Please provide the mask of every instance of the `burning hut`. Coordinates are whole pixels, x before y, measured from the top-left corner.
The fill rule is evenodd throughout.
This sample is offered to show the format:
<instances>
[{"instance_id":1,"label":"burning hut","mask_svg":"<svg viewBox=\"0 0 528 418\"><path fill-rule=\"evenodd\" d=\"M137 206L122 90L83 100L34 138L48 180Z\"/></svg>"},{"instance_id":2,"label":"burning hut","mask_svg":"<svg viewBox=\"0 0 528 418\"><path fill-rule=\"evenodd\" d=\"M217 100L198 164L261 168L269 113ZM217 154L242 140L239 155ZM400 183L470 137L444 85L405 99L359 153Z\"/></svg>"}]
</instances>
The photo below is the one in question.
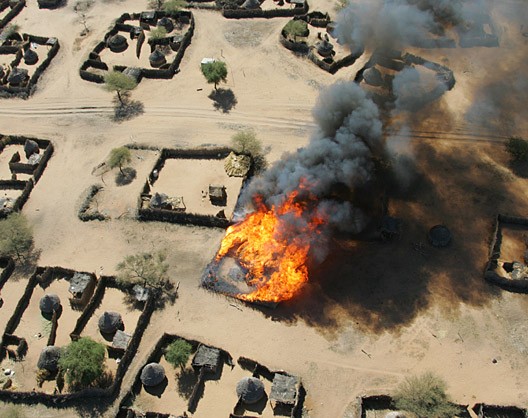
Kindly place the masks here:
<instances>
[{"instance_id":1,"label":"burning hut","mask_svg":"<svg viewBox=\"0 0 528 418\"><path fill-rule=\"evenodd\" d=\"M37 63L39 58L38 59L38 55L33 49L29 48L25 51L23 57L25 64L29 65L33 65Z\"/></svg>"},{"instance_id":2,"label":"burning hut","mask_svg":"<svg viewBox=\"0 0 528 418\"><path fill-rule=\"evenodd\" d=\"M213 205L218 206L225 206L227 201L227 195L225 186L221 185L209 185L209 195L210 201Z\"/></svg>"},{"instance_id":3,"label":"burning hut","mask_svg":"<svg viewBox=\"0 0 528 418\"><path fill-rule=\"evenodd\" d=\"M53 346L46 346L41 352L37 364L37 368L47 370L52 373L58 371L58 364L60 357L61 352L59 347Z\"/></svg>"},{"instance_id":4,"label":"burning hut","mask_svg":"<svg viewBox=\"0 0 528 418\"><path fill-rule=\"evenodd\" d=\"M224 168L228 176L233 177L245 177L250 169L251 165L251 157L247 155L238 155L233 152L231 152L225 160L224 163Z\"/></svg>"},{"instance_id":5,"label":"burning hut","mask_svg":"<svg viewBox=\"0 0 528 418\"><path fill-rule=\"evenodd\" d=\"M132 337L130 334L125 333L125 332L118 329L115 334L112 341L112 348L120 350L126 350L130 341Z\"/></svg>"},{"instance_id":6,"label":"burning hut","mask_svg":"<svg viewBox=\"0 0 528 418\"><path fill-rule=\"evenodd\" d=\"M22 68L14 67L13 67L7 78L8 83L12 86L17 86L22 85L29 79L29 75L28 70Z\"/></svg>"},{"instance_id":7,"label":"burning hut","mask_svg":"<svg viewBox=\"0 0 528 418\"><path fill-rule=\"evenodd\" d=\"M93 293L95 286L95 278L88 274L76 272L70 280L69 291L72 296L70 300L73 304L84 305L87 303Z\"/></svg>"},{"instance_id":8,"label":"burning hut","mask_svg":"<svg viewBox=\"0 0 528 418\"><path fill-rule=\"evenodd\" d=\"M253 377L243 377L237 384L236 388L236 392L238 397L243 403L248 404L253 404L258 402L265 396L265 392L264 385L260 379Z\"/></svg>"},{"instance_id":9,"label":"burning hut","mask_svg":"<svg viewBox=\"0 0 528 418\"><path fill-rule=\"evenodd\" d=\"M61 307L61 305L60 298L55 294L45 294L40 300L39 305L41 312L45 314L51 314L55 311L59 311Z\"/></svg>"},{"instance_id":10,"label":"burning hut","mask_svg":"<svg viewBox=\"0 0 528 418\"><path fill-rule=\"evenodd\" d=\"M446 226L442 225L436 225L431 228L428 233L428 241L435 247L445 247L449 245L452 239L451 232Z\"/></svg>"},{"instance_id":11,"label":"burning hut","mask_svg":"<svg viewBox=\"0 0 528 418\"><path fill-rule=\"evenodd\" d=\"M192 361L192 366L194 370L198 373L202 368L211 373L216 373L221 359L221 353L219 349L200 344L196 352Z\"/></svg>"},{"instance_id":12,"label":"burning hut","mask_svg":"<svg viewBox=\"0 0 528 418\"><path fill-rule=\"evenodd\" d=\"M124 51L127 49L128 45L126 38L123 35L117 34L114 35L109 37L107 41L107 45L110 50L115 53L119 53Z\"/></svg>"},{"instance_id":13,"label":"burning hut","mask_svg":"<svg viewBox=\"0 0 528 418\"><path fill-rule=\"evenodd\" d=\"M166 63L166 59L164 54L157 48L150 54L149 59L150 65L155 68L156 68L160 67Z\"/></svg>"},{"instance_id":14,"label":"burning hut","mask_svg":"<svg viewBox=\"0 0 528 418\"><path fill-rule=\"evenodd\" d=\"M99 329L102 334L111 334L115 333L119 329L123 329L124 325L120 314L116 312L111 312L105 311L99 319L98 324Z\"/></svg>"},{"instance_id":15,"label":"burning hut","mask_svg":"<svg viewBox=\"0 0 528 418\"><path fill-rule=\"evenodd\" d=\"M24 144L24 152L27 159L29 159L31 155L35 154L39 154L40 150L38 145L37 142L33 141L34 140L27 139Z\"/></svg>"},{"instance_id":16,"label":"burning hut","mask_svg":"<svg viewBox=\"0 0 528 418\"><path fill-rule=\"evenodd\" d=\"M383 85L383 78L381 73L376 67L372 67L367 69L363 72L363 77L366 83L372 86L379 86Z\"/></svg>"},{"instance_id":17,"label":"burning hut","mask_svg":"<svg viewBox=\"0 0 528 418\"><path fill-rule=\"evenodd\" d=\"M158 363L148 363L143 369L140 376L140 379L143 385L147 387L152 387L156 386L162 382L165 378L165 371L163 367Z\"/></svg>"},{"instance_id":18,"label":"burning hut","mask_svg":"<svg viewBox=\"0 0 528 418\"><path fill-rule=\"evenodd\" d=\"M168 17L162 17L162 18L158 20L157 25L159 27L164 27L168 34L174 30L174 22Z\"/></svg>"},{"instance_id":19,"label":"burning hut","mask_svg":"<svg viewBox=\"0 0 528 418\"><path fill-rule=\"evenodd\" d=\"M278 407L282 410L286 409L291 410L298 400L299 383L300 384L298 377L277 373L275 373L272 384L270 395L270 402L273 409Z\"/></svg>"}]
</instances>

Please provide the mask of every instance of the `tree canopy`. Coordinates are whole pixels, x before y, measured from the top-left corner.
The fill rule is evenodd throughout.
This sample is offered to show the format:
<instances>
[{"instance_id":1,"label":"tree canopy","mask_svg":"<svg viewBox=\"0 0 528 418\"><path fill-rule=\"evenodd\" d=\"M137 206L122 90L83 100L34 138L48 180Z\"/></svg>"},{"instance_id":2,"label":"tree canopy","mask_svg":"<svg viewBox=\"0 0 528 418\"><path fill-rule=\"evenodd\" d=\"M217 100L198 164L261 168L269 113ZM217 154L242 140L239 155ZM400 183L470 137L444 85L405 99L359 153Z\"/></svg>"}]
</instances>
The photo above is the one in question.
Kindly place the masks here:
<instances>
[{"instance_id":1,"label":"tree canopy","mask_svg":"<svg viewBox=\"0 0 528 418\"><path fill-rule=\"evenodd\" d=\"M291 20L285 25L283 29L286 34L287 35L294 38L294 39L298 36L308 36L309 32L308 26L306 22L302 20Z\"/></svg>"},{"instance_id":2,"label":"tree canopy","mask_svg":"<svg viewBox=\"0 0 528 418\"><path fill-rule=\"evenodd\" d=\"M109 167L112 168L118 167L121 173L123 173L122 166L131 162L131 154L130 150L126 147L122 146L122 147L115 148L111 150L108 162Z\"/></svg>"},{"instance_id":3,"label":"tree canopy","mask_svg":"<svg viewBox=\"0 0 528 418\"><path fill-rule=\"evenodd\" d=\"M104 345L97 342L88 337L84 337L72 342L63 348L59 361L59 369L65 374L66 380L70 386L75 386L86 387L91 385L95 382L103 375L105 358L105 349Z\"/></svg>"},{"instance_id":4,"label":"tree canopy","mask_svg":"<svg viewBox=\"0 0 528 418\"><path fill-rule=\"evenodd\" d=\"M186 341L182 339L177 339L167 346L165 353L165 357L167 361L175 367L185 367L191 354L192 350L192 346Z\"/></svg>"},{"instance_id":5,"label":"tree canopy","mask_svg":"<svg viewBox=\"0 0 528 418\"><path fill-rule=\"evenodd\" d=\"M427 372L421 375L407 378L398 388L394 397L395 405L399 409L413 413L419 418L451 418L461 411L460 409L450 401L446 393L446 384L442 379L430 372Z\"/></svg>"},{"instance_id":6,"label":"tree canopy","mask_svg":"<svg viewBox=\"0 0 528 418\"><path fill-rule=\"evenodd\" d=\"M0 254L7 256L15 256L19 259L30 250L33 242L32 229L24 215L20 213L12 213L5 219L0 222Z\"/></svg>"},{"instance_id":7,"label":"tree canopy","mask_svg":"<svg viewBox=\"0 0 528 418\"><path fill-rule=\"evenodd\" d=\"M168 13L174 13L179 11L183 8L187 7L189 5L183 0L169 0L165 2L164 2L161 9Z\"/></svg>"},{"instance_id":8,"label":"tree canopy","mask_svg":"<svg viewBox=\"0 0 528 418\"><path fill-rule=\"evenodd\" d=\"M108 91L117 93L117 96L121 104L123 105L122 94L130 91L137 87L137 83L135 79L121 72L117 71L109 71L104 77L104 88Z\"/></svg>"},{"instance_id":9,"label":"tree canopy","mask_svg":"<svg viewBox=\"0 0 528 418\"><path fill-rule=\"evenodd\" d=\"M155 28L151 30L150 29L149 35L150 39L156 40L164 38L167 36L167 32L166 28L162 26L159 26Z\"/></svg>"},{"instance_id":10,"label":"tree canopy","mask_svg":"<svg viewBox=\"0 0 528 418\"><path fill-rule=\"evenodd\" d=\"M169 281L167 273L169 266L166 262L166 256L165 252L161 251L156 253L141 253L134 255L129 255L121 262L117 266L118 275L117 280L122 283L129 284L139 284L145 287L149 287L158 290L163 289Z\"/></svg>"},{"instance_id":11,"label":"tree canopy","mask_svg":"<svg viewBox=\"0 0 528 418\"><path fill-rule=\"evenodd\" d=\"M265 169L267 164L261 141L257 137L253 130L243 130L245 131L240 131L233 135L231 139L231 145L236 153L250 155L253 161L254 167L257 172Z\"/></svg>"},{"instance_id":12,"label":"tree canopy","mask_svg":"<svg viewBox=\"0 0 528 418\"><path fill-rule=\"evenodd\" d=\"M204 76L209 84L214 84L215 91L217 88L217 84L221 82L226 82L228 73L226 63L221 61L216 61L201 65L201 70Z\"/></svg>"}]
</instances>

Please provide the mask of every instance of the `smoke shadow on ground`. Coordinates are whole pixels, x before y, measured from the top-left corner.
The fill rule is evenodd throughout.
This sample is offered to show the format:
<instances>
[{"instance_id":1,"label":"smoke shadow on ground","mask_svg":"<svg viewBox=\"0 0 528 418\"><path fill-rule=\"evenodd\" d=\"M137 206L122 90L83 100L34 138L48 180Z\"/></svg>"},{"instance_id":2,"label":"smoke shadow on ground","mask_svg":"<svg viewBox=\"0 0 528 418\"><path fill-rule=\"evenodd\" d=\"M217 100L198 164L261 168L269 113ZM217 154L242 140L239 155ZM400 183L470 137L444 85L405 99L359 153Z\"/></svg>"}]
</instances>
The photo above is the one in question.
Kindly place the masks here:
<instances>
[{"instance_id":1,"label":"smoke shadow on ground","mask_svg":"<svg viewBox=\"0 0 528 418\"><path fill-rule=\"evenodd\" d=\"M413 144L418 165L414 168L418 174L406 192L388 189L389 199L389 214L403 220L401 240L390 243L356 241L352 239L333 240L329 255L323 264L311 270L310 282L295 299L281 304L274 310L261 309L264 314L277 321L294 322L301 320L325 333L331 334L352 323L365 331L377 334L387 331L397 332L408 325L423 311L434 305L445 311L456 313L461 304L481 306L500 296L500 290L484 282L483 273L487 258L494 216L499 212L517 214L526 204L509 183L514 178L498 175L493 166L480 164L483 154L503 165L508 160L503 146L486 144L475 146L457 143L425 141ZM436 224L446 224L453 234L452 243L446 248L436 248L427 243L427 231Z\"/></svg>"}]
</instances>

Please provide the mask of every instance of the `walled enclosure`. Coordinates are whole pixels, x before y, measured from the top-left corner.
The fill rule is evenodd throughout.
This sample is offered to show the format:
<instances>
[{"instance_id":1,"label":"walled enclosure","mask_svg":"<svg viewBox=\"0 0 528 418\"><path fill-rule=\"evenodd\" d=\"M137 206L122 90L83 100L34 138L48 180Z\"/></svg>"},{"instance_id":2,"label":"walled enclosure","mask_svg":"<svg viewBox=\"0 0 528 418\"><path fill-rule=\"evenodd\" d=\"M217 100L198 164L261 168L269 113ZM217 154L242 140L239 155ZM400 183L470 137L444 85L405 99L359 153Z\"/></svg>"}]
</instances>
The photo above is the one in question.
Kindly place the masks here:
<instances>
[{"instance_id":1,"label":"walled enclosure","mask_svg":"<svg viewBox=\"0 0 528 418\"><path fill-rule=\"evenodd\" d=\"M0 30L6 26L13 18L19 14L21 10L26 6L26 0L18 0L14 6L10 6L11 0L2 0L0 3L0 14L4 12L9 8L9 10L1 20L0 18Z\"/></svg>"}]
</instances>

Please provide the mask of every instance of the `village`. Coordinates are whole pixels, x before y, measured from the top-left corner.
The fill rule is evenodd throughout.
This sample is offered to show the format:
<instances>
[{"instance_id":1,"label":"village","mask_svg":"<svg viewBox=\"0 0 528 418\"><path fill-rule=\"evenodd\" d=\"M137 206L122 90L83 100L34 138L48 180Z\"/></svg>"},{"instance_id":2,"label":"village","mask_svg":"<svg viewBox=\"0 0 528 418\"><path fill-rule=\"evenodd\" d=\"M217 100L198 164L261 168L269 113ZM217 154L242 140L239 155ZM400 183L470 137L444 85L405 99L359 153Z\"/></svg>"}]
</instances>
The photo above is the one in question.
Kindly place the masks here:
<instances>
[{"instance_id":1,"label":"village","mask_svg":"<svg viewBox=\"0 0 528 418\"><path fill-rule=\"evenodd\" d=\"M524 1L459 0L442 7L430 1L298 0L0 0L0 418L60 417L393 418L519 418L528 416L527 371L528 216L527 208L528 120L523 96L528 70L526 11Z\"/></svg>"}]
</instances>

